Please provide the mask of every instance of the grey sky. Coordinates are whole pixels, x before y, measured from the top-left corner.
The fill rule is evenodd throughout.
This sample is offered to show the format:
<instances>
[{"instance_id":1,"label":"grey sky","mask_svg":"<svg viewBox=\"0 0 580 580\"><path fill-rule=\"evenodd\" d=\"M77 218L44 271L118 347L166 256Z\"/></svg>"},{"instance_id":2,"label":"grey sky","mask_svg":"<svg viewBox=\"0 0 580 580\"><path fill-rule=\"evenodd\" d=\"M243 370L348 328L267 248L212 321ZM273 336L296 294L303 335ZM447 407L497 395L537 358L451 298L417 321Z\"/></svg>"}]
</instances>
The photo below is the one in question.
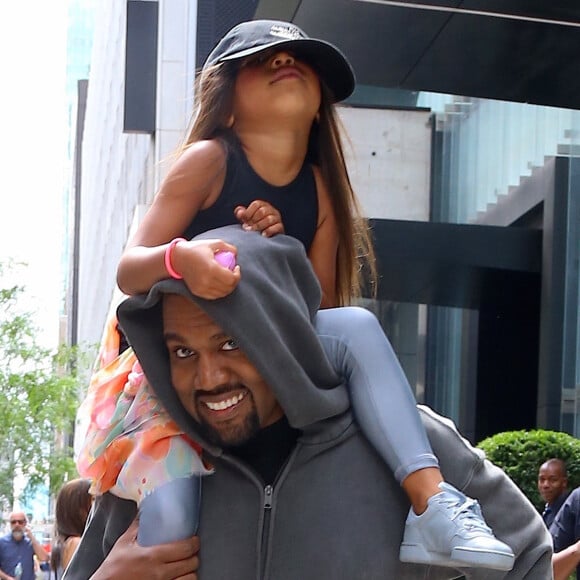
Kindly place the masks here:
<instances>
[{"instance_id":1,"label":"grey sky","mask_svg":"<svg viewBox=\"0 0 580 580\"><path fill-rule=\"evenodd\" d=\"M37 321L48 344L56 344L58 336L58 309L60 300L62 220L61 210L63 185L65 177L65 132L66 123L64 102L66 29L66 2L47 2L43 0L4 3L0 9L0 69L2 73L2 90L0 94L0 110L2 114L2 145L0 149L1 186L0 191L0 260L9 257L28 262L27 274L22 281L28 288L28 309L38 311Z\"/></svg>"}]
</instances>

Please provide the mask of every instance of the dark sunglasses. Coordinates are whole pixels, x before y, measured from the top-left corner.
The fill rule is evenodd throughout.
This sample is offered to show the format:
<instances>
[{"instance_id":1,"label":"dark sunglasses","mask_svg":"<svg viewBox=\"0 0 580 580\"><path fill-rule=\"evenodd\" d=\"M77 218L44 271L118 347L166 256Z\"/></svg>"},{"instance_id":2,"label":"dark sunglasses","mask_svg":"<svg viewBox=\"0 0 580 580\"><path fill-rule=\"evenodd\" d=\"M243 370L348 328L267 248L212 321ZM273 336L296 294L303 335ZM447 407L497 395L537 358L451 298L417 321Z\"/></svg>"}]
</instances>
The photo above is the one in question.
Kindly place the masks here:
<instances>
[{"instance_id":1,"label":"dark sunglasses","mask_svg":"<svg viewBox=\"0 0 580 580\"><path fill-rule=\"evenodd\" d=\"M277 48L275 47L241 59L239 63L239 68L253 67L262 66L272 58L276 54L283 51L290 55L297 60L302 60L300 56L296 54L296 52L292 50L287 50L283 48Z\"/></svg>"},{"instance_id":2,"label":"dark sunglasses","mask_svg":"<svg viewBox=\"0 0 580 580\"><path fill-rule=\"evenodd\" d=\"M12 525L17 524L24 525L26 522L26 520L22 519L13 519L15 520L10 520L10 524Z\"/></svg>"}]
</instances>

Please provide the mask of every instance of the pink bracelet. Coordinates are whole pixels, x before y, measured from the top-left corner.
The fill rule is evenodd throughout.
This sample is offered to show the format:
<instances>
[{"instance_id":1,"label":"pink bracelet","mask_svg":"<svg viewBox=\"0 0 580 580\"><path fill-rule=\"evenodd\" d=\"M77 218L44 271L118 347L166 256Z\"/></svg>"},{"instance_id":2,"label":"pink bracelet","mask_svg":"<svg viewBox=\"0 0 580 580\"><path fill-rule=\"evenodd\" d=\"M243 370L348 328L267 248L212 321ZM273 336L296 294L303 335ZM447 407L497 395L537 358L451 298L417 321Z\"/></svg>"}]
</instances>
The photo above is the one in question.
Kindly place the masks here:
<instances>
[{"instance_id":1,"label":"pink bracelet","mask_svg":"<svg viewBox=\"0 0 580 580\"><path fill-rule=\"evenodd\" d=\"M172 240L167 247L165 251L164 257L164 261L166 269L168 273L172 278L177 279L181 279L184 277L178 273L173 267L171 262L171 258L173 250L177 243L182 241L186 241L185 238L180 237Z\"/></svg>"}]
</instances>

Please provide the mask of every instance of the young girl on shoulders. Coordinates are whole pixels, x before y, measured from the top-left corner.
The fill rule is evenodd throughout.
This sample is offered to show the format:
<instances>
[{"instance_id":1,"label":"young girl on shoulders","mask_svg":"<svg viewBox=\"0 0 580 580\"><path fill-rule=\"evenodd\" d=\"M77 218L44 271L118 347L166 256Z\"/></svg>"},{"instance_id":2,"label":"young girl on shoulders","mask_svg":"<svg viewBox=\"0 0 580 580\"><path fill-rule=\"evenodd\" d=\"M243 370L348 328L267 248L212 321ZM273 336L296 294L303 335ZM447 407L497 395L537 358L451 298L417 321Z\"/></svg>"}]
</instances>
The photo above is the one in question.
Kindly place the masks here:
<instances>
[{"instance_id":1,"label":"young girl on shoulders","mask_svg":"<svg viewBox=\"0 0 580 580\"><path fill-rule=\"evenodd\" d=\"M322 308L348 305L360 292L361 261L373 275L372 244L348 177L334 104L348 97L354 89L354 77L348 61L336 47L324 41L307 37L298 27L286 22L260 20L242 23L228 32L210 54L198 78L197 107L185 142L151 206L122 257L118 269L118 285L127 294L146 293L156 282L169 276L183 279L193 294L212 300L232 293L242 274L239 268L225 268L214 258L219 251L236 252L236 248L220 240L188 241L198 233L237 222L268 237L284 232L302 241L323 289ZM509 547L495 538L483 519L478 504L444 481L416 409L414 397L388 341L375 317L363 308L345 307L320 310L316 322L318 334L333 336L342 347L327 353L334 367L348 381L353 410L363 432L385 460L409 497L411 504L401 550L401 560L429 564L512 569L514 555ZM113 438L109 427L94 421L85 446L85 471L96 473L122 447L127 466L131 463L131 454L145 437L146 429L127 428L126 410L139 396L134 388L124 391L121 383L101 396L101 377L97 376L90 393L93 419L95 406L115 403L120 424ZM126 485L107 474L108 485L94 484L100 492ZM207 473L206 466L197 460L195 474ZM128 353L121 367L126 368L134 361ZM111 440L123 443L109 451ZM145 401L155 401L153 393L146 394ZM180 432L174 424L167 433ZM125 436L134 442L127 446ZM144 495L138 490L136 501Z\"/></svg>"}]
</instances>

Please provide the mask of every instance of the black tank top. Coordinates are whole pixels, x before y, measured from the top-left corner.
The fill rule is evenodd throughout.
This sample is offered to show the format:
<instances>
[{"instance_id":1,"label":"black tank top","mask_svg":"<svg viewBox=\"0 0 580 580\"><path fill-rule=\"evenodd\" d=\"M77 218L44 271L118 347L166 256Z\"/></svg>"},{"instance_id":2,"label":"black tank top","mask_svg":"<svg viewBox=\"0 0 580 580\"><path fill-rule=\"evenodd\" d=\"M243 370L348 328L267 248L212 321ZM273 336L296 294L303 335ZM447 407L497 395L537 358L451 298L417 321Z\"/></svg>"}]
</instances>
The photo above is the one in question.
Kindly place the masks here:
<instances>
[{"instance_id":1,"label":"black tank top","mask_svg":"<svg viewBox=\"0 0 580 580\"><path fill-rule=\"evenodd\" d=\"M294 180L285 186L273 186L262 179L251 167L241 147L237 144L229 144L225 182L221 193L213 205L206 209L199 211L195 218L183 234L186 240L214 228L238 223L234 215L234 208L239 205L247 206L253 201L259 199L269 202L281 213L285 233L301 241L307 252L310 248L316 231L318 216L318 201L313 170L310 164L305 163Z\"/></svg>"}]
</instances>

